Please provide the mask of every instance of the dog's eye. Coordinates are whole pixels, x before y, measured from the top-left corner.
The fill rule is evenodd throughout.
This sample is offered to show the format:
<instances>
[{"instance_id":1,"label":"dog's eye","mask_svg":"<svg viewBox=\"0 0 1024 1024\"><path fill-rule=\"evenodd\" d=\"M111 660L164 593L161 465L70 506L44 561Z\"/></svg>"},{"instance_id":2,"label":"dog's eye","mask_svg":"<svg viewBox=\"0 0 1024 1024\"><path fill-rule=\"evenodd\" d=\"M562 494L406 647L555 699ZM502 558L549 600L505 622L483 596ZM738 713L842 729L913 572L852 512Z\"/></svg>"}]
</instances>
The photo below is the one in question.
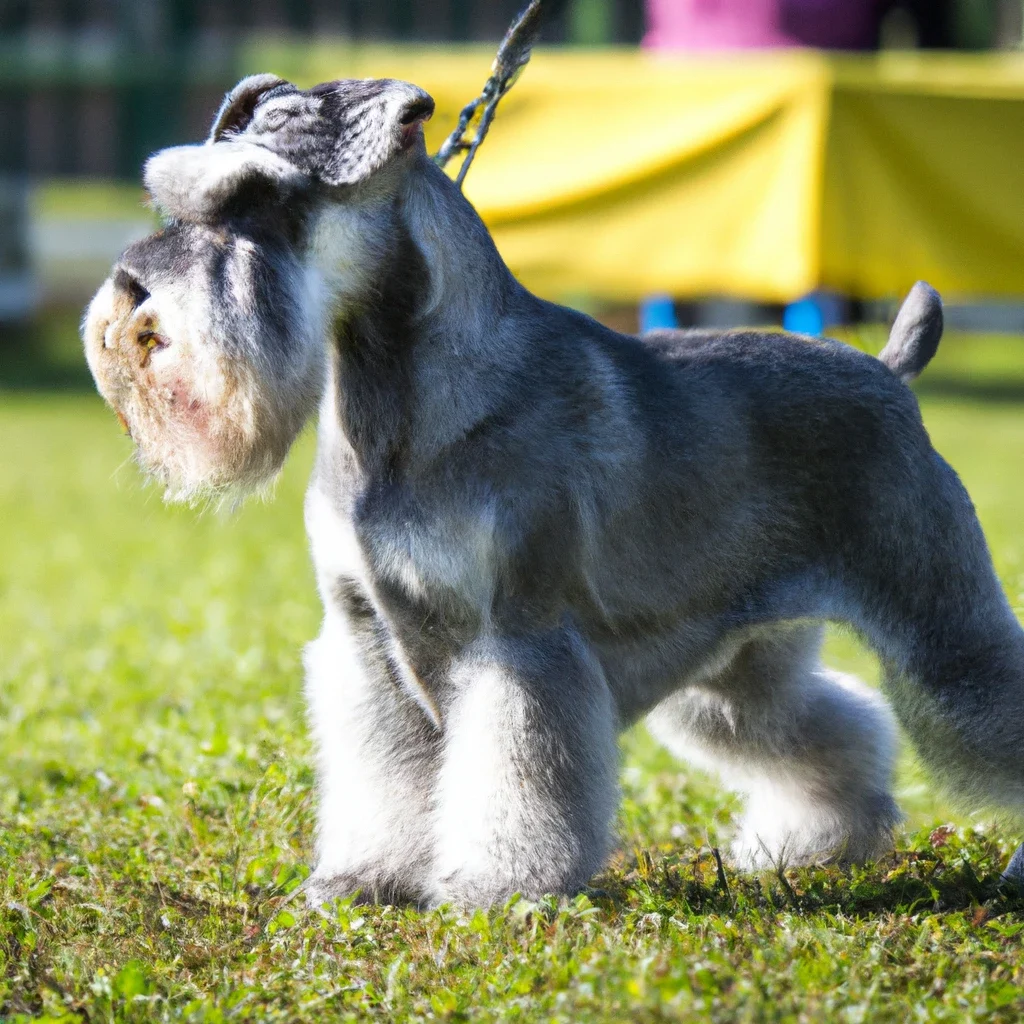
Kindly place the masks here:
<instances>
[{"instance_id":1,"label":"dog's eye","mask_svg":"<svg viewBox=\"0 0 1024 1024\"><path fill-rule=\"evenodd\" d=\"M146 330L141 332L137 336L137 341L144 351L142 361L139 366L144 369L149 363L150 358L153 352L167 347L168 343L164 337L156 332L151 330Z\"/></svg>"}]
</instances>

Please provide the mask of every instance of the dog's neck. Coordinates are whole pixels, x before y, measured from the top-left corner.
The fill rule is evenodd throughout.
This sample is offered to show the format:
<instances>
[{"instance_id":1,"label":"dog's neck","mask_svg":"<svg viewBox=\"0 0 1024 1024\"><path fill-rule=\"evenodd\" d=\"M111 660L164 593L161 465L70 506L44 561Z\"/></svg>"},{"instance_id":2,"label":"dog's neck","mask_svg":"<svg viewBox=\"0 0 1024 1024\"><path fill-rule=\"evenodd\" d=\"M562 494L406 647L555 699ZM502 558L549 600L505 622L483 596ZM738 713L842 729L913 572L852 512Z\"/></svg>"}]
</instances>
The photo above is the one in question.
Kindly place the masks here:
<instances>
[{"instance_id":1,"label":"dog's neck","mask_svg":"<svg viewBox=\"0 0 1024 1024\"><path fill-rule=\"evenodd\" d=\"M335 459L345 450L362 475L386 481L425 465L509 400L516 366L525 358L532 310L541 304L517 283L501 259L483 223L455 185L423 156L395 196L383 198L360 214L360 259L350 266L339 291L320 428L322 458ZM330 244L320 246L330 254Z\"/></svg>"}]
</instances>

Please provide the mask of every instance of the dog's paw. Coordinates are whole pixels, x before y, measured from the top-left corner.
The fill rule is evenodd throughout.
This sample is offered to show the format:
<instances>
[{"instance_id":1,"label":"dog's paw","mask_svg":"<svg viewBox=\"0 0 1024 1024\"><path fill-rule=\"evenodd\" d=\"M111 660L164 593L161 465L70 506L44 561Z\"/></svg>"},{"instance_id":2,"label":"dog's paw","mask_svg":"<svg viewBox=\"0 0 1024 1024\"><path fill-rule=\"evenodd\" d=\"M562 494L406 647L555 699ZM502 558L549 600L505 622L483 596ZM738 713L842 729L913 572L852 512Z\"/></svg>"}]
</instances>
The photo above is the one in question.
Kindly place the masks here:
<instances>
[{"instance_id":1,"label":"dog's paw","mask_svg":"<svg viewBox=\"0 0 1024 1024\"><path fill-rule=\"evenodd\" d=\"M1024 894L1024 843L1014 853L1002 875L1002 880L1005 885L1015 890L1019 893Z\"/></svg>"},{"instance_id":2,"label":"dog's paw","mask_svg":"<svg viewBox=\"0 0 1024 1024\"><path fill-rule=\"evenodd\" d=\"M428 909L448 904L465 909L503 906L515 896L534 903L548 897L571 898L586 888L580 878L552 873L535 873L513 876L498 872L488 875L465 872L455 872L438 879L429 888L421 905Z\"/></svg>"},{"instance_id":3,"label":"dog's paw","mask_svg":"<svg viewBox=\"0 0 1024 1024\"><path fill-rule=\"evenodd\" d=\"M315 909L335 900L354 897L356 902L364 902L365 883L355 875L345 874L326 875L314 873L306 880L303 889L307 905L310 909Z\"/></svg>"},{"instance_id":4,"label":"dog's paw","mask_svg":"<svg viewBox=\"0 0 1024 1024\"><path fill-rule=\"evenodd\" d=\"M826 828L818 830L803 828L787 830L782 829L764 834L747 829L742 830L731 846L730 858L738 870L756 872L784 867L821 866L831 864L842 866L871 862L893 850L892 829L886 824L875 829L851 831Z\"/></svg>"},{"instance_id":5,"label":"dog's paw","mask_svg":"<svg viewBox=\"0 0 1024 1024\"><path fill-rule=\"evenodd\" d=\"M506 884L494 879L469 877L461 875L449 875L430 887L423 902L425 909L431 909L444 905L450 905L464 909L489 907L503 904L515 894L522 895L521 888L511 883Z\"/></svg>"},{"instance_id":6,"label":"dog's paw","mask_svg":"<svg viewBox=\"0 0 1024 1024\"><path fill-rule=\"evenodd\" d=\"M382 904L393 905L416 904L421 902L420 894L407 884L398 879L376 875L351 872L329 873L314 872L306 881L303 887L307 905L312 910L338 899L351 899L354 904Z\"/></svg>"}]
</instances>

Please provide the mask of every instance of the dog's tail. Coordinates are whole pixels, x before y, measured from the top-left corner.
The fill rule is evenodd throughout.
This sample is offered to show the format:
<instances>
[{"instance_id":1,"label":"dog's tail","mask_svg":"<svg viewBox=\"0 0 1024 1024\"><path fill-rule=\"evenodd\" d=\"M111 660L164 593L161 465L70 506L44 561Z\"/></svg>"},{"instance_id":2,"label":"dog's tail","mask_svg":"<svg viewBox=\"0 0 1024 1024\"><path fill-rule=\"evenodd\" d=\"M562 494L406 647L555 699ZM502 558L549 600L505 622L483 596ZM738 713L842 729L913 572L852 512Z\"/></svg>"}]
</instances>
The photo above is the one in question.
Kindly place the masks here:
<instances>
[{"instance_id":1,"label":"dog's tail","mask_svg":"<svg viewBox=\"0 0 1024 1024\"><path fill-rule=\"evenodd\" d=\"M935 354L943 333L944 323L942 300L938 292L923 281L915 284L901 308L891 330L888 342L877 358L907 384L923 371Z\"/></svg>"}]
</instances>

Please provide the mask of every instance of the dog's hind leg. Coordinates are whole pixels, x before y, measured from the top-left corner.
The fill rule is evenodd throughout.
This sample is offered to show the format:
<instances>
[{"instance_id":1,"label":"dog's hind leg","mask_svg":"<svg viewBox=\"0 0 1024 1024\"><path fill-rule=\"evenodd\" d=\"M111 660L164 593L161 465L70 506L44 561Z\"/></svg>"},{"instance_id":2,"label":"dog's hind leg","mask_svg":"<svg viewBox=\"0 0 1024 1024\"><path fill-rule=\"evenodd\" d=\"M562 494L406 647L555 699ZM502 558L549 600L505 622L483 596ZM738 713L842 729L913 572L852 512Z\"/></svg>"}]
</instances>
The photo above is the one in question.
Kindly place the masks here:
<instances>
[{"instance_id":1,"label":"dog's hind leg","mask_svg":"<svg viewBox=\"0 0 1024 1024\"><path fill-rule=\"evenodd\" d=\"M732 851L738 866L753 869L780 863L795 864L827 861L858 862L876 857L891 847L891 831L900 817L889 791L896 745L895 726L882 698L857 680L826 669L820 661L821 628L814 625L780 626L745 643L723 670L666 698L646 719L650 731L676 755L717 772L725 784L746 796L746 807Z\"/></svg>"},{"instance_id":2,"label":"dog's hind leg","mask_svg":"<svg viewBox=\"0 0 1024 1024\"><path fill-rule=\"evenodd\" d=\"M969 809L995 805L1024 815L1024 634L996 578L987 546L968 497L954 472L935 455L920 480L928 494L917 493L916 522L903 531L884 526L874 539L879 548L864 559L859 577L869 587L858 597L866 615L862 627L883 659L885 692L923 760L941 783Z\"/></svg>"}]
</instances>

